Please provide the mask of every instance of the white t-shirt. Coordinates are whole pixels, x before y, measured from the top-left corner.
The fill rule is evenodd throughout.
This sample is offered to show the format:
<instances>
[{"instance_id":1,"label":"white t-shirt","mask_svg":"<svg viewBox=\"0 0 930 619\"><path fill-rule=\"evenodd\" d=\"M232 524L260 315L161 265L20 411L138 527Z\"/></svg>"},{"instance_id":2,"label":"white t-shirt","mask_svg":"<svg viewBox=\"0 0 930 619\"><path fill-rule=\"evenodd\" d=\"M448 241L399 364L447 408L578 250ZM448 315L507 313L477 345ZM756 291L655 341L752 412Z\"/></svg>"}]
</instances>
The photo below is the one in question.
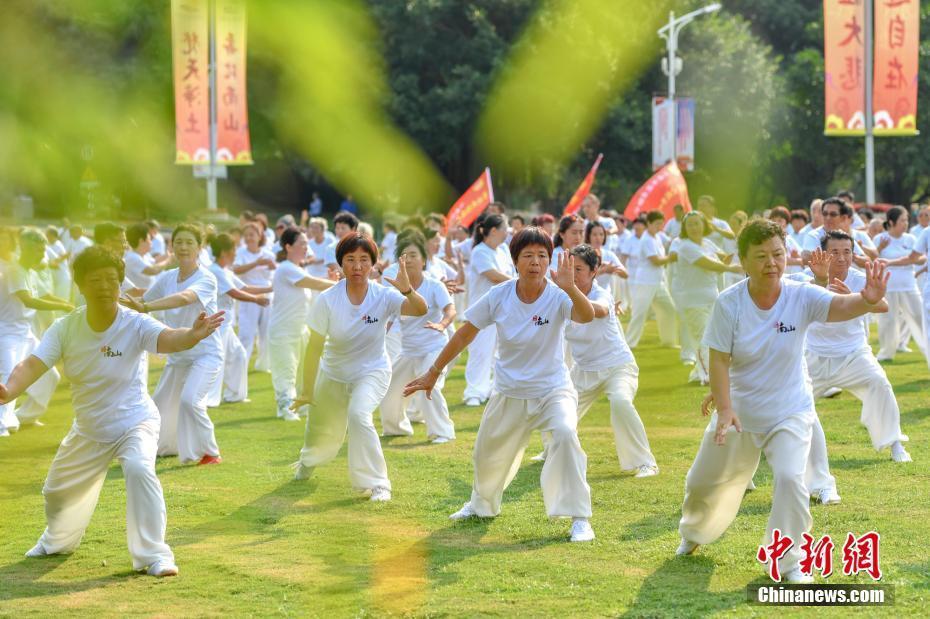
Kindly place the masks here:
<instances>
[{"instance_id":1,"label":"white t-shirt","mask_svg":"<svg viewBox=\"0 0 930 619\"><path fill-rule=\"evenodd\" d=\"M501 243L496 249L492 249L483 242L473 248L470 261L467 268L468 294L473 304L496 284L481 274L487 271L494 270L511 277L514 275L514 266L507 246Z\"/></svg>"},{"instance_id":2,"label":"white t-shirt","mask_svg":"<svg viewBox=\"0 0 930 619\"><path fill-rule=\"evenodd\" d=\"M158 410L147 392L146 377L139 369L146 352L157 353L158 336L166 326L151 316L120 307L113 323L103 332L94 332L87 323L85 307L81 307L54 322L32 354L50 368L62 360L63 375L69 380L75 417L74 428L78 433L93 441L109 443L119 440L127 431L145 421L159 419Z\"/></svg>"},{"instance_id":3,"label":"white t-shirt","mask_svg":"<svg viewBox=\"0 0 930 619\"><path fill-rule=\"evenodd\" d=\"M801 256L803 249L791 235L786 235L785 243L788 256L789 257L796 252L799 258ZM800 265L787 265L785 272L787 274L792 274L801 272L805 269Z\"/></svg>"},{"instance_id":4,"label":"white t-shirt","mask_svg":"<svg viewBox=\"0 0 930 619\"><path fill-rule=\"evenodd\" d=\"M602 264L610 265L615 267L622 264L619 258L612 250L602 247L601 250L601 260ZM611 273L603 273L598 275L597 275L595 279L600 286L610 289L612 278L617 277L617 276Z\"/></svg>"},{"instance_id":5,"label":"white t-shirt","mask_svg":"<svg viewBox=\"0 0 930 619\"><path fill-rule=\"evenodd\" d=\"M632 233L622 242L620 255L627 256L626 263L628 274L628 281L635 284L639 265L641 260L639 256L639 246L641 239L636 236L635 233ZM642 234L645 236L645 232Z\"/></svg>"},{"instance_id":6,"label":"white t-shirt","mask_svg":"<svg viewBox=\"0 0 930 619\"><path fill-rule=\"evenodd\" d=\"M930 228L926 228L917 239L914 250L929 257L930 257ZM925 305L927 305L927 300L930 299L930 277L924 278L924 288L923 293L925 301Z\"/></svg>"},{"instance_id":7,"label":"white t-shirt","mask_svg":"<svg viewBox=\"0 0 930 619\"><path fill-rule=\"evenodd\" d=\"M397 319L405 299L403 295L394 288L369 281L367 294L360 305L351 304L347 294L346 280L342 280L335 285L320 294L310 308L308 324L312 330L326 337L320 369L328 378L337 382L352 383L376 371L390 370L390 362L385 349L385 335L387 323Z\"/></svg>"},{"instance_id":8,"label":"white t-shirt","mask_svg":"<svg viewBox=\"0 0 930 619\"><path fill-rule=\"evenodd\" d=\"M718 247L723 248L725 247L727 238L718 232L714 231L707 237L712 243ZM732 229L728 223L725 220L715 217L710 221L716 228L727 231L732 233Z\"/></svg>"},{"instance_id":9,"label":"white t-shirt","mask_svg":"<svg viewBox=\"0 0 930 619\"><path fill-rule=\"evenodd\" d=\"M338 263L336 257L336 248L338 244L338 240L334 240L333 242L328 245L325 249L323 254L324 260L323 266L328 268L330 264L331 265L335 265L338 269Z\"/></svg>"},{"instance_id":10,"label":"white t-shirt","mask_svg":"<svg viewBox=\"0 0 930 619\"><path fill-rule=\"evenodd\" d=\"M844 357L859 353L872 354L868 342L868 326L865 315L857 318L840 322L815 322L809 327L806 337L806 350L818 356L835 357ZM866 280L862 272L854 268L850 268L844 282L852 293L858 293L864 288ZM809 268L801 272L790 276L793 280L806 282L812 285L814 277Z\"/></svg>"},{"instance_id":11,"label":"white t-shirt","mask_svg":"<svg viewBox=\"0 0 930 619\"><path fill-rule=\"evenodd\" d=\"M271 285L274 270L266 266L262 265L253 268L243 273L239 274L240 279L248 285L259 287L267 287ZM269 250L263 247L259 247L257 252L251 252L244 246L237 249L234 262L234 266L240 266L254 262L260 259L266 259L275 260L274 254Z\"/></svg>"},{"instance_id":12,"label":"white t-shirt","mask_svg":"<svg viewBox=\"0 0 930 619\"><path fill-rule=\"evenodd\" d=\"M549 280L539 298L532 304L523 303L516 294L516 279L497 285L476 301L465 313L465 320L480 329L496 325L498 340L498 353L494 373L494 389L504 396L521 399L541 398L559 389L571 387L569 372L564 359L563 329L571 317L572 302L568 295Z\"/></svg>"},{"instance_id":13,"label":"white t-shirt","mask_svg":"<svg viewBox=\"0 0 930 619\"><path fill-rule=\"evenodd\" d=\"M874 241L876 246L880 245L883 239L887 239L890 243L879 252L879 258L891 260L910 256L917 246L917 239L911 233L905 233L896 239L887 232L882 232L875 237ZM887 269L890 274L887 288L887 292L902 292L919 291L916 278L914 264L901 266L892 266Z\"/></svg>"},{"instance_id":14,"label":"white t-shirt","mask_svg":"<svg viewBox=\"0 0 930 619\"><path fill-rule=\"evenodd\" d=\"M159 232L152 237L151 248L149 254L154 257L166 253L166 243L163 235Z\"/></svg>"},{"instance_id":15,"label":"white t-shirt","mask_svg":"<svg viewBox=\"0 0 930 619\"><path fill-rule=\"evenodd\" d=\"M700 267L695 264L702 256L716 261L718 249L708 238L702 239L701 246L688 239L681 238L677 249L678 257L678 268L674 282L676 290L675 300L677 305L682 308L698 307L712 305L718 296L718 273Z\"/></svg>"},{"instance_id":16,"label":"white t-shirt","mask_svg":"<svg viewBox=\"0 0 930 619\"><path fill-rule=\"evenodd\" d=\"M826 232L822 226L812 230L804 237L804 241L802 247L804 251L811 252L820 247ZM854 241L853 246L853 253L860 256L866 256L861 247L875 249L875 245L865 232L854 230L851 235Z\"/></svg>"},{"instance_id":17,"label":"white t-shirt","mask_svg":"<svg viewBox=\"0 0 930 619\"><path fill-rule=\"evenodd\" d=\"M269 331L274 333L277 338L282 334L292 334L298 338L302 332L307 320L311 297L311 290L295 285L300 281L307 277L306 271L288 259L280 263L274 273L273 284L274 294L270 308Z\"/></svg>"},{"instance_id":18,"label":"white t-shirt","mask_svg":"<svg viewBox=\"0 0 930 619\"><path fill-rule=\"evenodd\" d=\"M590 301L607 307L609 314L603 318L595 318L591 323L581 324L570 320L566 327L565 337L569 344L573 361L578 368L584 371L597 371L617 367L635 361L632 353L620 330L614 307L614 299L609 291L594 282L587 296Z\"/></svg>"},{"instance_id":19,"label":"white t-shirt","mask_svg":"<svg viewBox=\"0 0 930 619\"><path fill-rule=\"evenodd\" d=\"M177 308L162 311L164 322L172 328L190 328L195 322L201 312L211 315L218 311L217 280L204 266L199 268L183 282L178 282L179 269L175 268L164 272L158 276L152 286L143 294L143 300L149 302L187 290L192 290L196 295L197 299L194 303ZM222 358L222 343L219 329L187 351L176 352L169 355L169 361L192 361L199 358L212 357Z\"/></svg>"},{"instance_id":20,"label":"white t-shirt","mask_svg":"<svg viewBox=\"0 0 930 619\"><path fill-rule=\"evenodd\" d=\"M245 288L246 284L229 269L225 268L214 262L208 268L211 274L216 278L217 284L217 304L218 310L222 310L226 312L221 329L232 328L233 311L237 302L228 294L231 290Z\"/></svg>"},{"instance_id":21,"label":"white t-shirt","mask_svg":"<svg viewBox=\"0 0 930 619\"><path fill-rule=\"evenodd\" d=\"M326 255L331 243L324 237L323 241L318 243L312 237L308 237L308 248L314 258L323 260L323 262L316 264L308 264L305 268L309 275L320 278L326 278L328 275L328 269L326 263Z\"/></svg>"},{"instance_id":22,"label":"white t-shirt","mask_svg":"<svg viewBox=\"0 0 930 619\"><path fill-rule=\"evenodd\" d=\"M680 236L681 226L681 222L673 217L667 221L663 229L663 230L667 236L674 239Z\"/></svg>"},{"instance_id":23,"label":"white t-shirt","mask_svg":"<svg viewBox=\"0 0 930 619\"><path fill-rule=\"evenodd\" d=\"M811 323L826 321L833 295L825 289L783 278L780 294L774 306L768 310L760 310L748 294L748 279L722 291L715 304L703 338L704 346L732 355L729 373L731 403L745 431L765 433L786 418L795 415L810 415L815 411L810 380L803 359L804 337Z\"/></svg>"},{"instance_id":24,"label":"white t-shirt","mask_svg":"<svg viewBox=\"0 0 930 619\"><path fill-rule=\"evenodd\" d=\"M623 231L609 236L607 242L606 246L617 255L619 256L624 253L623 250L624 245L629 237L632 236L632 232L628 229L624 229Z\"/></svg>"},{"instance_id":25,"label":"white t-shirt","mask_svg":"<svg viewBox=\"0 0 930 619\"><path fill-rule=\"evenodd\" d=\"M913 235L917 238L926 228L918 223L910 228L909 233Z\"/></svg>"},{"instance_id":26,"label":"white t-shirt","mask_svg":"<svg viewBox=\"0 0 930 619\"><path fill-rule=\"evenodd\" d=\"M429 311L423 316L403 316L399 318L402 341L402 355L415 357L434 354L443 348L448 341L448 336L445 331L441 332L425 327L426 323L439 323L443 318L443 309L453 302L444 284L433 278L424 276L421 284L416 290L426 301Z\"/></svg>"},{"instance_id":27,"label":"white t-shirt","mask_svg":"<svg viewBox=\"0 0 930 619\"><path fill-rule=\"evenodd\" d=\"M632 283L643 285L660 285L664 280L665 274L665 270L663 266L656 266L648 258L654 256L662 258L666 257L665 249L661 240L657 237L653 236L646 230L640 240L639 245L639 259L637 263L635 279Z\"/></svg>"},{"instance_id":28,"label":"white t-shirt","mask_svg":"<svg viewBox=\"0 0 930 619\"><path fill-rule=\"evenodd\" d=\"M0 335L5 336L12 335L28 337L36 311L26 307L14 293L24 290L34 297L38 296L38 284L35 272L22 266L17 262L8 262L0 261L0 276L3 280L0 284Z\"/></svg>"},{"instance_id":29,"label":"white t-shirt","mask_svg":"<svg viewBox=\"0 0 930 619\"><path fill-rule=\"evenodd\" d=\"M124 254L125 270L125 276L135 288L146 289L150 287L154 281L156 276L152 275L147 275L143 271L155 264L154 258L149 254L141 255L134 250L129 250Z\"/></svg>"},{"instance_id":30,"label":"white t-shirt","mask_svg":"<svg viewBox=\"0 0 930 619\"><path fill-rule=\"evenodd\" d=\"M390 232L384 236L381 245L381 252L382 250L381 258L385 259L389 262L395 262L395 254L397 235L395 232Z\"/></svg>"},{"instance_id":31,"label":"white t-shirt","mask_svg":"<svg viewBox=\"0 0 930 619\"><path fill-rule=\"evenodd\" d=\"M454 254L453 258L461 253L463 263L468 264L471 258L471 255L475 247L473 238L468 238L461 241L455 242L452 243Z\"/></svg>"},{"instance_id":32,"label":"white t-shirt","mask_svg":"<svg viewBox=\"0 0 930 619\"><path fill-rule=\"evenodd\" d=\"M66 246L70 252L69 261L68 259L69 265L73 266L74 261L79 254L89 247L93 245L93 241L86 236L82 236L78 239L72 240L70 244Z\"/></svg>"}]
</instances>

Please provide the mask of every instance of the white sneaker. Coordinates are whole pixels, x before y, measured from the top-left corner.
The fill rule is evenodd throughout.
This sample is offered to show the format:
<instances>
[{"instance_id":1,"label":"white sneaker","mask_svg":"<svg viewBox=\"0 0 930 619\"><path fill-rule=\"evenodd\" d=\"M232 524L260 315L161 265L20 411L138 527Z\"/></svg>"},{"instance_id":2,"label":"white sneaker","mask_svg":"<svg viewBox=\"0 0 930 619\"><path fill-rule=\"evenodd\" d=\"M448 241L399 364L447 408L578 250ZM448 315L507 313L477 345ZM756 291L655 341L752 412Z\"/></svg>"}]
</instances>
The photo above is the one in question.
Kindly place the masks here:
<instances>
[{"instance_id":1,"label":"white sneaker","mask_svg":"<svg viewBox=\"0 0 930 619\"><path fill-rule=\"evenodd\" d=\"M37 543L35 546L25 553L25 557L33 558L37 557L46 556L49 554L41 544Z\"/></svg>"},{"instance_id":2,"label":"white sneaker","mask_svg":"<svg viewBox=\"0 0 930 619\"><path fill-rule=\"evenodd\" d=\"M832 505L841 503L841 498L836 492L835 488L826 488L820 490L818 493L818 498L821 504L826 505Z\"/></svg>"},{"instance_id":3,"label":"white sneaker","mask_svg":"<svg viewBox=\"0 0 930 619\"><path fill-rule=\"evenodd\" d=\"M682 538L679 546L676 551L676 556L685 556L693 554L700 545L696 543Z\"/></svg>"},{"instance_id":4,"label":"white sneaker","mask_svg":"<svg viewBox=\"0 0 930 619\"><path fill-rule=\"evenodd\" d=\"M641 465L638 469L634 477L639 478L643 478L658 475L659 471L658 466L646 465Z\"/></svg>"},{"instance_id":5,"label":"white sneaker","mask_svg":"<svg viewBox=\"0 0 930 619\"><path fill-rule=\"evenodd\" d=\"M908 353L912 352L912 349L907 345L903 345L905 346L898 347L896 351L896 352L903 353Z\"/></svg>"},{"instance_id":6,"label":"white sneaker","mask_svg":"<svg viewBox=\"0 0 930 619\"><path fill-rule=\"evenodd\" d=\"M449 520L458 521L468 519L474 517L478 517L476 513L469 502L466 502L461 509L454 513L449 516Z\"/></svg>"},{"instance_id":7,"label":"white sneaker","mask_svg":"<svg viewBox=\"0 0 930 619\"><path fill-rule=\"evenodd\" d=\"M544 449L543 451L536 455L530 458L531 463L532 462L545 462L546 458L546 450Z\"/></svg>"},{"instance_id":8,"label":"white sneaker","mask_svg":"<svg viewBox=\"0 0 930 619\"><path fill-rule=\"evenodd\" d=\"M469 398L464 401L466 406L471 407L476 407L481 406L481 401L477 398Z\"/></svg>"},{"instance_id":9,"label":"white sneaker","mask_svg":"<svg viewBox=\"0 0 930 619\"><path fill-rule=\"evenodd\" d=\"M812 584L814 581L813 577L802 573L799 567L782 574L782 581L792 584Z\"/></svg>"},{"instance_id":10,"label":"white sneaker","mask_svg":"<svg viewBox=\"0 0 930 619\"><path fill-rule=\"evenodd\" d=\"M300 421L300 416L295 412L290 410L286 410L280 418L285 421Z\"/></svg>"},{"instance_id":11,"label":"white sneaker","mask_svg":"<svg viewBox=\"0 0 930 619\"><path fill-rule=\"evenodd\" d=\"M454 439L452 439L447 437L438 436L431 441L432 444L444 444L449 442Z\"/></svg>"},{"instance_id":12,"label":"white sneaker","mask_svg":"<svg viewBox=\"0 0 930 619\"><path fill-rule=\"evenodd\" d=\"M585 542L592 541L596 538L594 532L587 518L575 518L572 523L570 541L573 542Z\"/></svg>"},{"instance_id":13,"label":"white sneaker","mask_svg":"<svg viewBox=\"0 0 930 619\"><path fill-rule=\"evenodd\" d=\"M151 565L147 570L147 574L151 576L158 577L176 576L179 572L178 567L173 563L166 561L160 561Z\"/></svg>"},{"instance_id":14,"label":"white sneaker","mask_svg":"<svg viewBox=\"0 0 930 619\"><path fill-rule=\"evenodd\" d=\"M295 470L294 479L297 480L305 480L310 478L313 472L315 467L305 465L299 461L293 465Z\"/></svg>"},{"instance_id":15,"label":"white sneaker","mask_svg":"<svg viewBox=\"0 0 930 619\"><path fill-rule=\"evenodd\" d=\"M391 492L389 489L382 487L377 487L372 489L369 501L376 502L386 502L391 500Z\"/></svg>"},{"instance_id":16,"label":"white sneaker","mask_svg":"<svg viewBox=\"0 0 930 619\"><path fill-rule=\"evenodd\" d=\"M891 446L891 457L894 462L903 463L912 462L912 458L900 442L897 442Z\"/></svg>"},{"instance_id":17,"label":"white sneaker","mask_svg":"<svg viewBox=\"0 0 930 619\"><path fill-rule=\"evenodd\" d=\"M836 396L843 392L842 388L832 387L827 389L824 393L822 397L825 398L831 398Z\"/></svg>"}]
</instances>

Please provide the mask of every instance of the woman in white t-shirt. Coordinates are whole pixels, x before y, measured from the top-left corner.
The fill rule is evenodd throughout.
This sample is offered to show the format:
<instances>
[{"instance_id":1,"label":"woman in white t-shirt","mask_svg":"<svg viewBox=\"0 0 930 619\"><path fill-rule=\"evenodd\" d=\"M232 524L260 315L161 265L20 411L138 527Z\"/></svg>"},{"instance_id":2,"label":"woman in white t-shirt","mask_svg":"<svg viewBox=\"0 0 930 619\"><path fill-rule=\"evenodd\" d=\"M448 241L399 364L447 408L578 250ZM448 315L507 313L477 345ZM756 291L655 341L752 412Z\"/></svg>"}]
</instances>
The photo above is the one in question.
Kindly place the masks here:
<instances>
[{"instance_id":1,"label":"woman in white t-shirt","mask_svg":"<svg viewBox=\"0 0 930 619\"><path fill-rule=\"evenodd\" d=\"M646 216L647 229L637 243L638 253L637 264L630 279L632 299L631 317L626 332L627 341L631 348L636 348L642 335L646 319L651 309L655 311L660 343L668 348L678 344L678 330L676 310L666 283L665 268L672 260L666 253L663 243L659 236L664 220L663 214L658 211L650 211Z\"/></svg>"},{"instance_id":2,"label":"woman in white t-shirt","mask_svg":"<svg viewBox=\"0 0 930 619\"><path fill-rule=\"evenodd\" d=\"M734 236L731 238L725 235L717 235L722 237L722 245L719 246L725 254L733 256L731 264L739 265L739 258L737 244L737 239L740 232L746 224L748 220L748 216L743 210L737 210L730 216L728 221L729 227ZM723 287L724 289L740 281L745 277L741 269L740 271L728 271L723 273ZM791 248L787 247L787 240L786 247L788 249L790 258Z\"/></svg>"},{"instance_id":3,"label":"woman in white t-shirt","mask_svg":"<svg viewBox=\"0 0 930 619\"><path fill-rule=\"evenodd\" d=\"M52 270L53 283L55 296L62 299L68 299L70 295L71 283L71 275L69 270L67 250L61 240L58 229L53 226L47 226L45 233L48 243L48 248L53 256L49 262L49 266Z\"/></svg>"},{"instance_id":4,"label":"woman in white t-shirt","mask_svg":"<svg viewBox=\"0 0 930 619\"><path fill-rule=\"evenodd\" d=\"M132 285L138 289L147 290L153 283L157 275L163 272L168 265L169 255L165 253L160 254L157 260L150 254L152 243L148 225L139 223L129 227L126 232L126 239L130 249L125 252L124 259L126 266L126 277Z\"/></svg>"},{"instance_id":5,"label":"woman in white t-shirt","mask_svg":"<svg viewBox=\"0 0 930 619\"><path fill-rule=\"evenodd\" d=\"M800 539L812 526L808 491L804 479L816 415L810 381L806 374L803 355L806 330L811 323L849 320L866 313L887 311L884 296L887 278L882 264L867 264L865 286L859 294L835 295L822 288L782 278L786 265L785 233L776 222L756 219L743 228L738 241L739 256L748 278L722 292L717 299L703 341L710 350L710 386L718 410L712 415L687 478L679 530L682 538L677 554L692 554L698 545L714 542L731 524L763 452L772 470L774 490L765 544L770 545L775 528L796 542L777 563L788 582L812 582L810 576L800 573Z\"/></svg>"},{"instance_id":6,"label":"woman in white t-shirt","mask_svg":"<svg viewBox=\"0 0 930 619\"><path fill-rule=\"evenodd\" d=\"M719 249L705 237L713 231L704 215L697 211L692 211L683 218L677 252L677 275L673 281L673 294L681 323L683 335L694 347L696 359L689 377L689 382L699 382L705 386L708 381L709 353L707 348L701 344L705 329L718 294L718 274L723 273L743 274L740 265L724 264L718 257Z\"/></svg>"},{"instance_id":7,"label":"woman in white t-shirt","mask_svg":"<svg viewBox=\"0 0 930 619\"><path fill-rule=\"evenodd\" d=\"M223 351L220 333L216 331L189 350L170 354L152 397L160 413L161 425L158 441L158 455L163 456L177 455L182 463L192 462L205 465L222 462L214 433L214 427L207 410L207 403L214 381L219 380L223 362ZM178 266L161 274L143 296L141 302L130 297L125 302L142 313L161 311L165 323L172 328L185 328L191 325L202 312L211 315L217 312L217 281L210 272L199 264L202 237L200 228L190 224L181 224L173 229L171 239Z\"/></svg>"},{"instance_id":8,"label":"woman in white t-shirt","mask_svg":"<svg viewBox=\"0 0 930 619\"><path fill-rule=\"evenodd\" d=\"M506 219L503 215L492 214L480 219L475 227L473 240L474 244L467 267L466 280L469 307L473 305L492 287L513 278L513 262L505 242L508 232ZM463 396L466 406L479 406L491 396L491 381L493 361L497 344L497 334L489 329L480 333L469 345L465 373L466 385Z\"/></svg>"},{"instance_id":9,"label":"woman in white t-shirt","mask_svg":"<svg viewBox=\"0 0 930 619\"><path fill-rule=\"evenodd\" d=\"M792 229L790 226L792 219L792 215L786 207L782 206L777 206L772 208L769 214L769 219L778 223L786 234L785 241L787 252L787 261L786 274L792 274L804 271L803 252L803 248L792 234Z\"/></svg>"},{"instance_id":10,"label":"woman in white t-shirt","mask_svg":"<svg viewBox=\"0 0 930 619\"><path fill-rule=\"evenodd\" d=\"M610 408L610 417L621 471L634 474L638 479L658 474L658 467L651 451L645 429L633 403L638 387L639 369L622 333L615 313L613 296L594 279L600 268L600 255L592 246L582 245L571 250L575 260L574 283L589 299L595 311L595 319L584 325L571 321L566 328L565 337L569 344L573 361L571 378L578 395L578 413L579 421L602 394L606 394Z\"/></svg>"},{"instance_id":11,"label":"woman in white t-shirt","mask_svg":"<svg viewBox=\"0 0 930 619\"><path fill-rule=\"evenodd\" d=\"M307 255L307 237L297 228L291 227L284 230L280 239L282 248L277 255L278 265L274 273L273 284L274 296L272 300L269 324L269 343L271 347L271 376L276 401L277 417L286 421L297 421L300 417L290 409L299 390L298 371L309 336L307 321L311 298L310 291L321 292L333 286L334 282L330 280L309 276L303 266L303 262Z\"/></svg>"},{"instance_id":12,"label":"woman in white t-shirt","mask_svg":"<svg viewBox=\"0 0 930 619\"><path fill-rule=\"evenodd\" d=\"M585 242L585 221L581 216L572 214L564 216L560 219L558 229L553 238L553 251L551 263L557 266L560 254L571 252L573 248Z\"/></svg>"},{"instance_id":13,"label":"woman in white t-shirt","mask_svg":"<svg viewBox=\"0 0 930 619\"><path fill-rule=\"evenodd\" d=\"M327 229L327 220L321 217L314 217L310 219L307 231L309 253L313 255L305 260L305 269L309 275L317 278L324 279L328 277L328 269L325 263L325 256L332 242L326 235Z\"/></svg>"},{"instance_id":14,"label":"woman in white t-shirt","mask_svg":"<svg viewBox=\"0 0 930 619\"><path fill-rule=\"evenodd\" d=\"M620 284L623 280L628 278L628 274L619 257L607 245L608 233L602 223L594 221L587 224L585 230L584 242L590 246L598 253L600 260L596 280L601 287L609 291L614 298L619 298Z\"/></svg>"},{"instance_id":15,"label":"woman in white t-shirt","mask_svg":"<svg viewBox=\"0 0 930 619\"><path fill-rule=\"evenodd\" d=\"M925 261L924 257L910 258L917 245L917 239L907 231L909 221L907 212L903 207L895 206L887 211L884 226L885 231L877 235L874 240L880 260L885 261L890 276L886 298L889 305L889 311L878 316L878 327L879 349L877 356L879 361L893 360L901 340L900 334L902 327L906 327L917 343L922 353L926 354L926 341L923 322L923 302L916 278L914 265Z\"/></svg>"},{"instance_id":16,"label":"woman in white t-shirt","mask_svg":"<svg viewBox=\"0 0 930 619\"><path fill-rule=\"evenodd\" d=\"M397 237L395 253L398 262L403 258L406 262L408 278L412 286L427 302L428 312L424 316L399 318L402 350L392 364L391 382L380 407L384 436L411 436L413 429L405 410L404 386L415 377L427 371L436 355L446 344L449 338L447 332L455 317L456 310L448 291L442 282L425 271L424 257L426 252L425 239L418 231L406 230ZM431 399L426 398L424 394L415 394L412 404L426 425L427 438L437 444L455 439L454 424L449 416L447 403L441 392L445 379L445 374L439 378Z\"/></svg>"},{"instance_id":17,"label":"woman in white t-shirt","mask_svg":"<svg viewBox=\"0 0 930 619\"><path fill-rule=\"evenodd\" d=\"M564 358L564 332L567 322L589 323L596 316L592 304L574 283L574 257L563 253L551 280L547 278L553 247L549 236L537 226L523 228L512 240L510 248L519 278L495 285L466 311L465 321L426 372L405 387L405 396L422 390L429 396L447 364L467 346L482 329L492 328L498 332L499 349L496 361L494 390L482 417L474 447L474 483L471 498L451 519L458 520L473 517L494 517L500 513L503 492L516 475L531 432L536 429L549 435L547 454L540 478L546 511L550 518L572 518L571 541L589 541L595 538L589 520L591 513L590 489L586 481L586 457L577 435L577 397Z\"/></svg>"},{"instance_id":18,"label":"woman in white t-shirt","mask_svg":"<svg viewBox=\"0 0 930 619\"><path fill-rule=\"evenodd\" d=\"M243 228L243 239L245 244L237 250L236 258L232 271L250 286L265 287L272 286L273 272L276 267L275 255L266 246L266 239L259 224L254 222L248 222ZM270 370L270 352L268 347L270 308L252 304L240 306L238 316L239 338L250 359L257 338L257 352L255 369L265 371Z\"/></svg>"},{"instance_id":19,"label":"woman in white t-shirt","mask_svg":"<svg viewBox=\"0 0 930 619\"><path fill-rule=\"evenodd\" d=\"M84 250L74 262L75 280L87 304L55 322L32 354L26 357L0 387L0 402L9 403L60 362L70 386L75 418L72 428L62 442L51 465L43 490L47 527L27 558L73 552L79 545L95 509L103 483L114 457L120 461L125 483L127 537L133 568L157 577L176 575L178 571L171 548L165 543L166 511L162 488L156 475L155 464L159 427L158 410L148 394L143 366L145 353L174 353L189 349L215 331L223 319L220 313L209 317L201 313L188 328L172 329L151 317L119 306L120 285L124 277L124 264L119 255L98 245Z\"/></svg>"},{"instance_id":20,"label":"woman in white t-shirt","mask_svg":"<svg viewBox=\"0 0 930 619\"><path fill-rule=\"evenodd\" d=\"M370 279L372 267L378 260L378 247L370 236L353 231L342 238L336 248L335 258L346 278L319 295L313 304L308 321L311 332L305 358L302 394L292 407L309 406L304 443L296 468L295 479L307 479L314 467L335 459L348 433L348 459L350 482L355 489L369 493L371 501L388 501L391 497L391 486L378 434L373 421L373 413L385 396L391 379L391 366L385 350L385 333L387 324L401 316L424 316L428 310L426 302L410 284L404 261L399 260L397 279L383 278L392 286L384 286Z\"/></svg>"}]
</instances>

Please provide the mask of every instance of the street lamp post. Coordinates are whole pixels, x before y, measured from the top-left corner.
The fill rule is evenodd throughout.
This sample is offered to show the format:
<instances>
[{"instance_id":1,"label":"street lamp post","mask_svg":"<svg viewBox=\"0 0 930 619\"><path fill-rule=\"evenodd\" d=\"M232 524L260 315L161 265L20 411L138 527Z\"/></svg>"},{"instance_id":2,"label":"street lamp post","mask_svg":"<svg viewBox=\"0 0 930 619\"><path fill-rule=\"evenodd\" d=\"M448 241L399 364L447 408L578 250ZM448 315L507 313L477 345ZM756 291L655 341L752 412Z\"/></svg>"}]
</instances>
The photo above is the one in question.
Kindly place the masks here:
<instances>
[{"instance_id":1,"label":"street lamp post","mask_svg":"<svg viewBox=\"0 0 930 619\"><path fill-rule=\"evenodd\" d=\"M722 8L720 3L714 3L677 18L672 10L669 14L669 23L658 30L658 35L666 41L667 55L667 67L663 67L668 75L668 98L671 104L672 161L677 162L677 135L678 113L675 101L675 79L677 74L681 69L677 56L678 38L681 29L699 16L716 12Z\"/></svg>"}]
</instances>

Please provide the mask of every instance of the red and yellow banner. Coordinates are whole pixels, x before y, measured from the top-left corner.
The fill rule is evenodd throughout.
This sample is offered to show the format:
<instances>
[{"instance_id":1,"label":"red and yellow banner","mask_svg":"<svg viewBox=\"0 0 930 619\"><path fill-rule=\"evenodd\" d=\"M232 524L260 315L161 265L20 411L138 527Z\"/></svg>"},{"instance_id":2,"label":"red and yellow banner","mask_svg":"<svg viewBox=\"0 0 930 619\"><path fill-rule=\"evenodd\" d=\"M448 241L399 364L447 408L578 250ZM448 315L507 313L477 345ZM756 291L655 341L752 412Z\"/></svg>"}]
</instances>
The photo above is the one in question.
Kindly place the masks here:
<instances>
[{"instance_id":1,"label":"red and yellow banner","mask_svg":"<svg viewBox=\"0 0 930 619\"><path fill-rule=\"evenodd\" d=\"M669 163L660 169L644 184L635 193L628 204L624 212L626 218L632 220L642 213L655 210L661 211L667 220L674 217L674 205L681 204L686 212L692 209L685 180L678 166L674 163Z\"/></svg>"},{"instance_id":2,"label":"red and yellow banner","mask_svg":"<svg viewBox=\"0 0 930 619\"><path fill-rule=\"evenodd\" d=\"M461 196L455 202L448 213L446 226L447 230L455 225L468 226L481 214L494 199L490 169L486 168L483 172Z\"/></svg>"},{"instance_id":3,"label":"red and yellow banner","mask_svg":"<svg viewBox=\"0 0 930 619\"><path fill-rule=\"evenodd\" d=\"M874 25L875 41L873 102L874 118L874 135L879 136L917 136L917 122L918 58L920 11L920 0L875 0Z\"/></svg>"},{"instance_id":4,"label":"red and yellow banner","mask_svg":"<svg viewBox=\"0 0 930 619\"><path fill-rule=\"evenodd\" d=\"M217 161L226 165L249 165L253 163L251 152L248 122L246 79L246 10L244 0L215 0L216 22L216 47Z\"/></svg>"},{"instance_id":5,"label":"red and yellow banner","mask_svg":"<svg viewBox=\"0 0 930 619\"><path fill-rule=\"evenodd\" d=\"M172 47L176 127L176 164L209 163L209 9L207 0L172 0Z\"/></svg>"},{"instance_id":6,"label":"red and yellow banner","mask_svg":"<svg viewBox=\"0 0 930 619\"><path fill-rule=\"evenodd\" d=\"M589 172L583 180L565 207L562 216L574 214L579 210L580 206L584 199L591 191L598 168L603 158L603 154L599 154L597 158Z\"/></svg>"},{"instance_id":7,"label":"red and yellow banner","mask_svg":"<svg viewBox=\"0 0 930 619\"><path fill-rule=\"evenodd\" d=\"M865 18L863 0L824 0L824 54L825 76L825 136L864 136L865 51L863 26Z\"/></svg>"}]
</instances>

